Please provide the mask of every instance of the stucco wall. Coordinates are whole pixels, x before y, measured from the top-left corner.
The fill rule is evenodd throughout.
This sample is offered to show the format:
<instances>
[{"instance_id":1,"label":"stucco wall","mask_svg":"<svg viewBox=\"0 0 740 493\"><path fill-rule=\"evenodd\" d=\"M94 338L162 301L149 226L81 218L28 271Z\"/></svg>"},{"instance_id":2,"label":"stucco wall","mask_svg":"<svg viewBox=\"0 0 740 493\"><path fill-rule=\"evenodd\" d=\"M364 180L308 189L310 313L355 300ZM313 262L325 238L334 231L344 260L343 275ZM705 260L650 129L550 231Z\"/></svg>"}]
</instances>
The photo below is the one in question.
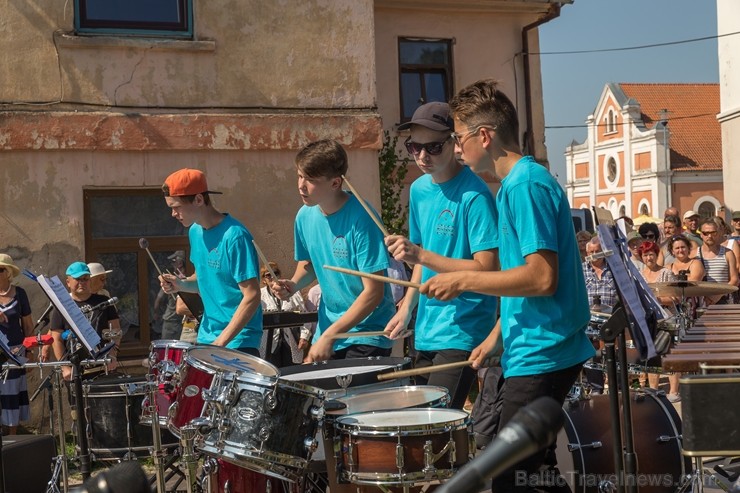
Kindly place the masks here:
<instances>
[{"instance_id":1,"label":"stucco wall","mask_svg":"<svg viewBox=\"0 0 740 493\"><path fill-rule=\"evenodd\" d=\"M0 58L0 83L3 101L66 101L108 105L182 107L371 108L375 101L374 75L373 4L372 0L319 0L280 2L264 2L256 0L231 0L224 2L194 2L194 41L181 41L117 37L85 37L64 35L73 29L73 2L27 1L1 1L3 54Z\"/></svg>"},{"instance_id":2,"label":"stucco wall","mask_svg":"<svg viewBox=\"0 0 740 493\"><path fill-rule=\"evenodd\" d=\"M721 111L719 117L722 130L723 183L727 206L732 210L740 210L740 91L740 59L738 55L740 51L740 36L726 36L718 40L719 72ZM734 0L717 0L717 12L718 34L723 35L740 31L740 3Z\"/></svg>"}]
</instances>

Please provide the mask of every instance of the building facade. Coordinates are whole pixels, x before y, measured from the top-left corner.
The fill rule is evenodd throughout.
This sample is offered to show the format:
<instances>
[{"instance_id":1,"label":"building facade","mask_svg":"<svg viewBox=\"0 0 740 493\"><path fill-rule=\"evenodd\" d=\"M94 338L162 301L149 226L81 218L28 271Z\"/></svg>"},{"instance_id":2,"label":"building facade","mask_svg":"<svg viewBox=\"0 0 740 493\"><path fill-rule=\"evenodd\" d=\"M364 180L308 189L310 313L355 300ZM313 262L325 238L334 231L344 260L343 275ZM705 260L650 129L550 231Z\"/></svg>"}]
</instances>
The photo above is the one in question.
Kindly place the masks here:
<instances>
[{"instance_id":1,"label":"building facade","mask_svg":"<svg viewBox=\"0 0 740 493\"><path fill-rule=\"evenodd\" d=\"M156 273L139 241L144 237L162 269L173 251L188 248L185 232L169 215L159 189L166 175L184 166L205 170L211 188L223 192L214 203L246 224L267 256L291 272L293 264L293 219L301 203L297 193L293 157L303 145L321 138L337 139L346 147L350 160L349 178L367 200L379 208L378 154L385 129L392 132L422 102L447 98L460 88L480 78L495 77L509 95L517 95L523 136L532 154L546 161L539 66L535 57L522 57L522 51L538 51L537 26L556 17L567 0L319 0L276 2L249 0L161 2L165 10L144 9L138 17L114 10L128 2L53 2L32 0L4 2L0 67L0 251L11 254L19 265L39 274L63 276L66 265L75 260L98 261L114 271L108 278L108 290L121 300L118 306L126 332L123 354L141 354L156 337L161 314L154 311L158 287ZM18 282L28 288L36 314L47 305L42 293L25 278Z\"/></svg>"},{"instance_id":2,"label":"building facade","mask_svg":"<svg viewBox=\"0 0 740 493\"><path fill-rule=\"evenodd\" d=\"M586 121L588 128L587 139L582 143L574 143L566 148L567 192L572 208L602 207L609 210L614 217L644 215L661 218L666 207L675 206L681 211L695 210L705 217L723 213L725 206L723 187L720 128L716 116L719 111L719 86L715 84L650 84L610 83L605 86L594 112Z\"/></svg>"}]
</instances>

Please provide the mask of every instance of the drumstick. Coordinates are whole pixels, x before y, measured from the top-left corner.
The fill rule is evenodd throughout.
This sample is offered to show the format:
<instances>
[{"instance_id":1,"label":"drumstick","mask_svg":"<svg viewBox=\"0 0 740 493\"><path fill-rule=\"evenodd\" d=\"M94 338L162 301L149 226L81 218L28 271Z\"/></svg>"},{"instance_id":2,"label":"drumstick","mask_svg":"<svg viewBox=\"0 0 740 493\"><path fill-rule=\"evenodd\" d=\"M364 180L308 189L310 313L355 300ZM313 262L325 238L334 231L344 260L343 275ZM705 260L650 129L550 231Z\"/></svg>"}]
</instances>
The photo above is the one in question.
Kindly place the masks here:
<instances>
[{"instance_id":1,"label":"drumstick","mask_svg":"<svg viewBox=\"0 0 740 493\"><path fill-rule=\"evenodd\" d=\"M375 274L358 271L334 266L324 265L323 267L326 269L351 275L362 277L393 284L397 284L402 286L419 289L421 284L409 281L401 280Z\"/></svg>"},{"instance_id":2,"label":"drumstick","mask_svg":"<svg viewBox=\"0 0 740 493\"><path fill-rule=\"evenodd\" d=\"M140 248L145 249L152 263L157 271L159 276L163 278L163 274L149 249L149 243L147 239L143 237L139 239L139 244ZM170 296L175 300L177 299L177 295L170 293Z\"/></svg>"},{"instance_id":3,"label":"drumstick","mask_svg":"<svg viewBox=\"0 0 740 493\"><path fill-rule=\"evenodd\" d=\"M268 260L265 256L262 251L259 247L255 240L252 240L252 242L258 255L266 268L274 280L277 281L278 279L274 271L270 265Z\"/></svg>"},{"instance_id":4,"label":"drumstick","mask_svg":"<svg viewBox=\"0 0 740 493\"><path fill-rule=\"evenodd\" d=\"M382 223L376 215L344 175L342 175L342 178L359 202L367 212L368 214L382 232L384 236L389 236L389 233Z\"/></svg>"},{"instance_id":5,"label":"drumstick","mask_svg":"<svg viewBox=\"0 0 740 493\"><path fill-rule=\"evenodd\" d=\"M330 338L335 339L344 339L356 337L366 337L385 336L388 334L384 331L368 331L366 332L347 332L335 334Z\"/></svg>"},{"instance_id":6,"label":"drumstick","mask_svg":"<svg viewBox=\"0 0 740 493\"><path fill-rule=\"evenodd\" d=\"M380 374L376 376L379 381L383 381L420 375L451 369L460 368L472 365L474 361L468 360L462 361L427 367Z\"/></svg>"}]
</instances>

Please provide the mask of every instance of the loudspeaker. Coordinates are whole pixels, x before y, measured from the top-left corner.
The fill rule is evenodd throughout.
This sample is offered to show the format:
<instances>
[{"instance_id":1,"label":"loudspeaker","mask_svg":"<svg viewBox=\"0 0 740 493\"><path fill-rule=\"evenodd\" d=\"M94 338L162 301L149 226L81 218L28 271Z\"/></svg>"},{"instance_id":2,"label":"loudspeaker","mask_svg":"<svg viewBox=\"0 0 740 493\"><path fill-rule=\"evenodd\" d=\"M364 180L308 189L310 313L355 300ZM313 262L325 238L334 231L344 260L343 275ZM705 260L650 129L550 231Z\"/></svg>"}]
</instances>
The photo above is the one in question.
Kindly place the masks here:
<instances>
[{"instance_id":1,"label":"loudspeaker","mask_svg":"<svg viewBox=\"0 0 740 493\"><path fill-rule=\"evenodd\" d=\"M2 455L5 485L5 492L10 493L44 493L52 474L52 460L57 454L54 438L50 435L10 435L2 437Z\"/></svg>"},{"instance_id":2,"label":"loudspeaker","mask_svg":"<svg viewBox=\"0 0 740 493\"><path fill-rule=\"evenodd\" d=\"M692 375L683 377L679 380L681 387L681 406L683 422L683 454L691 457L712 456L733 456L740 455L740 434L737 421L737 411L740 407L740 377L736 374L712 374L708 375Z\"/></svg>"}]
</instances>

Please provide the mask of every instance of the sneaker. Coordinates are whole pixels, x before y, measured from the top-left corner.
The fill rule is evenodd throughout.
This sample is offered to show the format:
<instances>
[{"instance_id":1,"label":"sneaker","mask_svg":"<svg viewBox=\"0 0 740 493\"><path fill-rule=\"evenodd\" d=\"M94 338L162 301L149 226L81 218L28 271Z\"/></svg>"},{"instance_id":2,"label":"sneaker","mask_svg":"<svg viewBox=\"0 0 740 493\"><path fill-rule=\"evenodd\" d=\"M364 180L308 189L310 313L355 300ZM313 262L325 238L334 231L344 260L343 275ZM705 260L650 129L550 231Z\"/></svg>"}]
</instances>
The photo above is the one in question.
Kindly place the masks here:
<instances>
[{"instance_id":1,"label":"sneaker","mask_svg":"<svg viewBox=\"0 0 740 493\"><path fill-rule=\"evenodd\" d=\"M667 395L667 399L672 403L679 402L681 399L680 395L675 393L668 393Z\"/></svg>"}]
</instances>

